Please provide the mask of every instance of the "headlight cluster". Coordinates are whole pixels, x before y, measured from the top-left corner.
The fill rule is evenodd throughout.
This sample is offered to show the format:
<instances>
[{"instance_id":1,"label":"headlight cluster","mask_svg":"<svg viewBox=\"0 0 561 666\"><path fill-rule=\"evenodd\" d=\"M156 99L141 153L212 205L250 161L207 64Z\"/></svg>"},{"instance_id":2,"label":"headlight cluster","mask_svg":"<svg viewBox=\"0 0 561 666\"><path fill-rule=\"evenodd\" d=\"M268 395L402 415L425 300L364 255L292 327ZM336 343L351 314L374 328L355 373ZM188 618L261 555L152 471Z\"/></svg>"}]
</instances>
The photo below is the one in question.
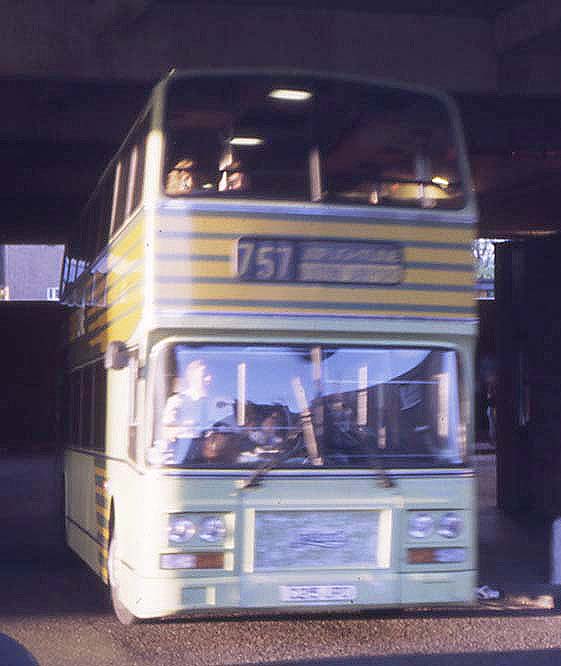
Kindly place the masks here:
<instances>
[{"instance_id":1,"label":"headlight cluster","mask_svg":"<svg viewBox=\"0 0 561 666\"><path fill-rule=\"evenodd\" d=\"M461 517L455 512L448 512L440 516L427 512L420 512L410 514L408 525L408 536L418 539L426 538L432 535L435 531L439 536L447 538L456 538L461 534L463 527L463 522Z\"/></svg>"},{"instance_id":2,"label":"headlight cluster","mask_svg":"<svg viewBox=\"0 0 561 666\"><path fill-rule=\"evenodd\" d=\"M221 516L197 516L190 514L177 514L169 516L168 531L168 542L170 546L179 547L189 542L196 536L207 543L212 544L221 544L224 542L227 532L225 521Z\"/></svg>"}]
</instances>

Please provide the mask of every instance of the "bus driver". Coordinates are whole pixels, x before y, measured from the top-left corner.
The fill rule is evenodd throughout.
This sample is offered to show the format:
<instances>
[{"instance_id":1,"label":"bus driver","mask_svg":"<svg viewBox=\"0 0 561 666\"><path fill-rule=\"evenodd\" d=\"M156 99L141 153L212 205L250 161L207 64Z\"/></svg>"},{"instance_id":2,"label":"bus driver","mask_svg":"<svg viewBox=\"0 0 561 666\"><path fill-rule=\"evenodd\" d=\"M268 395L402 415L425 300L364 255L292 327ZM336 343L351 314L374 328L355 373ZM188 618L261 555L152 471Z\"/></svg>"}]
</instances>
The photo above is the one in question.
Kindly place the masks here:
<instances>
[{"instance_id":1,"label":"bus driver","mask_svg":"<svg viewBox=\"0 0 561 666\"><path fill-rule=\"evenodd\" d=\"M181 382L181 389L168 397L163 413L162 420L164 440L156 444L161 461L166 464L182 464L190 453L196 439L202 437L209 428L224 417L224 409L221 404L209 398L208 391L212 378L205 363L199 359L195 359L186 366Z\"/></svg>"}]
</instances>

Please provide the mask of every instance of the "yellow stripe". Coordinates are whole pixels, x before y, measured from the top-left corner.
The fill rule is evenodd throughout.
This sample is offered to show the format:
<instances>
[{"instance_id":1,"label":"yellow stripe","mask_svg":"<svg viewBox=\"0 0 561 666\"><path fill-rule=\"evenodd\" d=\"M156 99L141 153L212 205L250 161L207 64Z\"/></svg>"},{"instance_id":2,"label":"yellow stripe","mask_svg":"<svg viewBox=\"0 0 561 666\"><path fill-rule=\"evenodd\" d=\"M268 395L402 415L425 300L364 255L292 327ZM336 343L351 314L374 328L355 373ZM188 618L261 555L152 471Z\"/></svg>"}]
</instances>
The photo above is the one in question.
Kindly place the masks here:
<instances>
[{"instance_id":1,"label":"yellow stripe","mask_svg":"<svg viewBox=\"0 0 561 666\"><path fill-rule=\"evenodd\" d=\"M372 224L360 224L358 220L350 219L339 223L323 222L315 218L308 218L292 222L286 222L278 219L231 217L194 216L190 218L175 217L161 218L162 230L176 232L190 230L196 233L231 233L243 235L250 234L296 236L294 237L315 236L323 238L366 239L424 241L431 242L470 243L473 239L473 227L468 224L458 224L457 229L448 225L444 227L431 226L427 227L407 225L407 223L387 225L382 221Z\"/></svg>"},{"instance_id":2,"label":"yellow stripe","mask_svg":"<svg viewBox=\"0 0 561 666\"><path fill-rule=\"evenodd\" d=\"M236 276L233 267L233 262L216 262L200 260L196 260L184 258L172 261L159 262L157 265L157 277L174 277L187 278L214 277L226 279L231 279Z\"/></svg>"},{"instance_id":3,"label":"yellow stripe","mask_svg":"<svg viewBox=\"0 0 561 666\"><path fill-rule=\"evenodd\" d=\"M103 467L103 468L96 465L94 468L95 474L99 476L104 476L102 477L107 478L107 472L105 467Z\"/></svg>"},{"instance_id":4,"label":"yellow stripe","mask_svg":"<svg viewBox=\"0 0 561 666\"><path fill-rule=\"evenodd\" d=\"M470 248L463 249L429 248L406 247L404 255L405 264L412 262L439 263L459 264L472 265L473 259Z\"/></svg>"},{"instance_id":5,"label":"yellow stripe","mask_svg":"<svg viewBox=\"0 0 561 666\"><path fill-rule=\"evenodd\" d=\"M156 239L156 254L174 254L183 253L187 254L192 253L230 256L235 248L237 242L236 239L215 239L188 238L184 239Z\"/></svg>"},{"instance_id":6,"label":"yellow stripe","mask_svg":"<svg viewBox=\"0 0 561 666\"><path fill-rule=\"evenodd\" d=\"M115 324L109 327L104 338L104 350L108 341L115 340L128 340L131 336L141 320L141 311L138 309L124 317Z\"/></svg>"},{"instance_id":7,"label":"yellow stripe","mask_svg":"<svg viewBox=\"0 0 561 666\"><path fill-rule=\"evenodd\" d=\"M107 507L102 507L98 505L96 505L96 514L98 514L107 520L109 520L110 516L110 507L106 506Z\"/></svg>"},{"instance_id":8,"label":"yellow stripe","mask_svg":"<svg viewBox=\"0 0 561 666\"><path fill-rule=\"evenodd\" d=\"M107 307L107 313L109 313L110 317L118 316L120 310L127 309L131 307L133 303L142 301L143 282L138 280L129 282L127 293L118 297L112 298Z\"/></svg>"},{"instance_id":9,"label":"yellow stripe","mask_svg":"<svg viewBox=\"0 0 561 666\"><path fill-rule=\"evenodd\" d=\"M118 317L131 308L140 309L143 303L142 297L143 295L140 289L142 285L139 282L123 300L107 307L102 315L96 318L92 325L88 326L88 333L94 333L108 324L110 324Z\"/></svg>"},{"instance_id":10,"label":"yellow stripe","mask_svg":"<svg viewBox=\"0 0 561 666\"><path fill-rule=\"evenodd\" d=\"M471 271L467 272L453 271L445 271L426 269L406 269L406 279L403 284L411 283L418 284L431 284L451 286L463 286L468 287L473 285L473 274Z\"/></svg>"},{"instance_id":11,"label":"yellow stripe","mask_svg":"<svg viewBox=\"0 0 561 666\"><path fill-rule=\"evenodd\" d=\"M119 239L111 249L107 261L107 268L106 272L97 271L96 276L96 286L94 292L94 296L96 300L100 299L106 288L110 289L112 285L120 276L129 272L131 264L142 258L143 254L143 245L141 241L143 228L140 224L132 228L130 233ZM138 243L138 246L123 260L124 255ZM90 279L90 285L93 280L93 275Z\"/></svg>"},{"instance_id":12,"label":"yellow stripe","mask_svg":"<svg viewBox=\"0 0 561 666\"><path fill-rule=\"evenodd\" d=\"M141 319L141 302L132 312L123 317L119 321L109 325L107 328L99 332L100 333L90 340L89 344L94 346L99 344L103 352L110 340L128 340Z\"/></svg>"},{"instance_id":13,"label":"yellow stripe","mask_svg":"<svg viewBox=\"0 0 561 666\"><path fill-rule=\"evenodd\" d=\"M109 540L109 529L104 527L98 526L97 530L100 535L104 538L106 542ZM99 547L103 550L104 550L102 546Z\"/></svg>"},{"instance_id":14,"label":"yellow stripe","mask_svg":"<svg viewBox=\"0 0 561 666\"><path fill-rule=\"evenodd\" d=\"M121 294L119 298L115 298L110 301L105 308L101 309L103 313L99 314L100 309L96 308L92 311L98 315L93 323L88 325L88 332L93 332L102 325L104 325L116 316L119 316L119 310L128 309L134 304L142 300L142 294L144 283L140 281L131 282L128 286L128 290L126 294Z\"/></svg>"},{"instance_id":15,"label":"yellow stripe","mask_svg":"<svg viewBox=\"0 0 561 666\"><path fill-rule=\"evenodd\" d=\"M114 303L117 300L128 290L134 287L138 287L142 282L144 271L140 268L137 269L126 274L122 275L111 274L109 282L110 284L107 291L107 300L108 304Z\"/></svg>"},{"instance_id":16,"label":"yellow stripe","mask_svg":"<svg viewBox=\"0 0 561 666\"><path fill-rule=\"evenodd\" d=\"M109 288L111 288L116 281L120 279L125 275L127 275L132 272L134 266L134 270L139 270L139 262L141 262L143 258L143 253L140 248L135 251L135 253L129 255L114 266L109 268L108 273Z\"/></svg>"},{"instance_id":17,"label":"yellow stripe","mask_svg":"<svg viewBox=\"0 0 561 666\"><path fill-rule=\"evenodd\" d=\"M143 258L143 246L140 244L131 254L127 256L126 260L122 260L122 256L126 251L126 249L118 248L112 252L108 260L109 268L107 272L103 274L98 272L96 278L96 285L94 291L94 301L98 303L114 289L115 284L122 280L122 276L133 276L138 274L137 280L141 279L143 272L142 267L137 267L133 272L131 269L132 264ZM117 293L110 294L113 299L117 298L127 287L128 282L126 279L123 284L119 284L119 289ZM90 278L90 289L92 280L94 278Z\"/></svg>"},{"instance_id":18,"label":"yellow stripe","mask_svg":"<svg viewBox=\"0 0 561 666\"><path fill-rule=\"evenodd\" d=\"M373 304L418 304L423 305L468 307L473 304L473 292L445 292L435 291L387 289L379 288L359 292L351 287L336 289L328 287L319 287L276 285L247 284L205 285L159 285L156 298L177 299L192 298L196 300L241 300L249 303L253 300L268 301L273 305L275 301L293 301L297 304L311 302L353 303L358 301Z\"/></svg>"},{"instance_id":19,"label":"yellow stripe","mask_svg":"<svg viewBox=\"0 0 561 666\"><path fill-rule=\"evenodd\" d=\"M140 256L143 248L141 241L143 237L144 226L141 222L133 225L128 233L123 234L123 236L118 239L111 248L108 257L108 266L111 269L116 261L120 261L123 256L137 244L138 244L138 248L132 254L132 256L136 255Z\"/></svg>"}]
</instances>

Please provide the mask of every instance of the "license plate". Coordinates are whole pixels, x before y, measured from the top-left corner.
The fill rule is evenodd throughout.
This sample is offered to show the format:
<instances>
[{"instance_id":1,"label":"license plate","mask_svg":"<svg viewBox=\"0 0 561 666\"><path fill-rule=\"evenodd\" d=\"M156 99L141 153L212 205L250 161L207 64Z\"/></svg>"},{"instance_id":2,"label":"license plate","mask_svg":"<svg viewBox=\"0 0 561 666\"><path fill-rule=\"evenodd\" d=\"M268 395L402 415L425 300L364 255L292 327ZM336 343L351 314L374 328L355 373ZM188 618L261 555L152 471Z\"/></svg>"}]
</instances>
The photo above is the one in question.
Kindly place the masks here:
<instances>
[{"instance_id":1,"label":"license plate","mask_svg":"<svg viewBox=\"0 0 561 666\"><path fill-rule=\"evenodd\" d=\"M307 586L280 586L280 599L284 602L304 602L308 603L319 602L353 602L356 597L356 587L352 585L309 585Z\"/></svg>"}]
</instances>

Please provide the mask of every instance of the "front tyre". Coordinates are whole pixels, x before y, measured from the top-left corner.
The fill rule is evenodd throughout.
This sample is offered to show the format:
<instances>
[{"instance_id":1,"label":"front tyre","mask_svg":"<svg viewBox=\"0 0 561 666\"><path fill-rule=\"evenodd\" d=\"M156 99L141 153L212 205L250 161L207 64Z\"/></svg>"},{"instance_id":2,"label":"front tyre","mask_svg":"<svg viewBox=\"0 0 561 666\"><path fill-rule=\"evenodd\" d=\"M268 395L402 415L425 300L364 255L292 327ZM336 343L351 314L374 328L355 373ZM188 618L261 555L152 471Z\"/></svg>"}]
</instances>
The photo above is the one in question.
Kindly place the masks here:
<instances>
[{"instance_id":1,"label":"front tyre","mask_svg":"<svg viewBox=\"0 0 561 666\"><path fill-rule=\"evenodd\" d=\"M115 614L120 623L127 626L137 623L139 620L133 613L129 611L121 601L119 597L120 573L122 566L118 556L118 543L114 529L111 534L108 556L108 573L111 603Z\"/></svg>"}]
</instances>

